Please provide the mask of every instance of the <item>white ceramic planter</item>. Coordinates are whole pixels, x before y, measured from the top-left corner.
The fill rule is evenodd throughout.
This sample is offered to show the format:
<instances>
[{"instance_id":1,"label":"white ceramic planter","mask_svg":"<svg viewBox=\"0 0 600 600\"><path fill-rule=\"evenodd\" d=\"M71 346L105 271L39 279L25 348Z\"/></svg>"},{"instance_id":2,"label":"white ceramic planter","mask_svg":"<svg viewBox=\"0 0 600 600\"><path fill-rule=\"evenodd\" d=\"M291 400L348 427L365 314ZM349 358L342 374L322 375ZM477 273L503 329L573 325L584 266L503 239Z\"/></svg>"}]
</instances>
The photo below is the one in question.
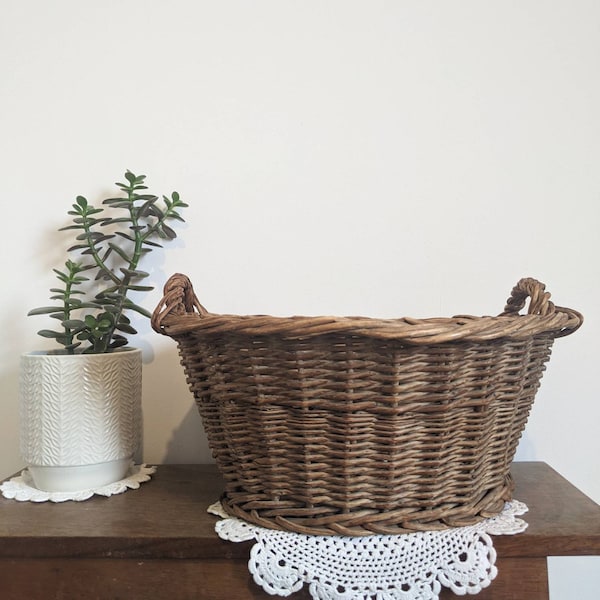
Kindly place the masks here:
<instances>
[{"instance_id":1,"label":"white ceramic planter","mask_svg":"<svg viewBox=\"0 0 600 600\"><path fill-rule=\"evenodd\" d=\"M72 355L35 352L22 355L20 377L20 432L21 454L28 467L37 488L48 491L75 491L103 486L123 478L139 445L141 433L141 386L142 364L141 350L136 349L125 349L106 354L80 354Z\"/></svg>"}]
</instances>

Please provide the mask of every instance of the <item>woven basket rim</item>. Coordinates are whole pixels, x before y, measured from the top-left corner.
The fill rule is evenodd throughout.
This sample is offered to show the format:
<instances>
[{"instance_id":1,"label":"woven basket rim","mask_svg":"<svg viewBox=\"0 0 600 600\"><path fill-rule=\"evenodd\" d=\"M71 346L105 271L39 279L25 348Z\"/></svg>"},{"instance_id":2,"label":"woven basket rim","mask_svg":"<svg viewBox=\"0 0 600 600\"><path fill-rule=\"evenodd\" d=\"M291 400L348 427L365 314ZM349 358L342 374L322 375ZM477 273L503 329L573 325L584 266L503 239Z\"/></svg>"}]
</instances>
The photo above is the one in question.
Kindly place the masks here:
<instances>
[{"instance_id":1,"label":"woven basket rim","mask_svg":"<svg viewBox=\"0 0 600 600\"><path fill-rule=\"evenodd\" d=\"M265 315L238 315L209 313L202 316L198 314L174 315L163 321L164 333L172 337L193 332L208 334L232 334L252 336L267 336L276 335L288 339L308 338L331 334L344 334L352 336L394 340L415 344L432 344L453 341L485 341L504 338L521 339L543 334L552 334L557 337L571 333L576 325L575 319L565 312L548 316L530 315L504 316L459 316L451 317L380 319L367 317L301 316L281 317Z\"/></svg>"},{"instance_id":2,"label":"woven basket rim","mask_svg":"<svg viewBox=\"0 0 600 600\"><path fill-rule=\"evenodd\" d=\"M549 300L550 296L544 285L532 278L523 278L514 288L503 313L497 316L483 316L461 315L450 317L413 318L409 317L390 319L356 316L299 316L237 315L209 313L199 302L193 291L191 282L186 275L175 274L166 283L164 296L152 315L152 326L158 332L175 338L192 332L208 335L222 334L256 336L277 336L287 339L298 339L333 334L401 341L408 344L432 344L463 341L482 342L504 338L513 339L524 339L539 335L561 337L571 334L581 326L584 317L573 309L556 306ZM526 298L530 298L529 314L521 315L518 311L525 305Z\"/></svg>"}]
</instances>

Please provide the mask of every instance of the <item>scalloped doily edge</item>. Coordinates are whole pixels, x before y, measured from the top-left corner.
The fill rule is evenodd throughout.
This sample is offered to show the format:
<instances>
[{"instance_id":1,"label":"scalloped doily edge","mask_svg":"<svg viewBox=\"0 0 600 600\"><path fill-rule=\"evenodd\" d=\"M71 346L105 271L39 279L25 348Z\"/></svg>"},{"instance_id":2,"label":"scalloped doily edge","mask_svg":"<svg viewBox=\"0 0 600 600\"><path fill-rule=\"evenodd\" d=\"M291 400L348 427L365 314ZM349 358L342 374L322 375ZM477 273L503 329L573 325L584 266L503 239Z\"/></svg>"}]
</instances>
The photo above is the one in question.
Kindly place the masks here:
<instances>
[{"instance_id":1,"label":"scalloped doily edge","mask_svg":"<svg viewBox=\"0 0 600 600\"><path fill-rule=\"evenodd\" d=\"M21 473L0 485L0 490L5 498L12 499L17 501L44 502L48 501L58 503L68 501L84 501L96 495L108 497L114 495L123 493L130 489L138 489L142 483L151 479L151 475L156 472L156 466L149 466L144 463L139 465L132 464L126 477L116 482L103 486L72 492L51 492L40 490L34 487L33 482L29 474L28 469L24 469Z\"/></svg>"},{"instance_id":2,"label":"scalloped doily edge","mask_svg":"<svg viewBox=\"0 0 600 600\"><path fill-rule=\"evenodd\" d=\"M215 531L220 538L232 542L253 541L248 566L255 583L271 595L287 596L307 585L312 600L438 600L442 587L449 589L458 595L476 594L491 584L497 575L496 554L491 536L498 535L513 535L524 532L528 525L524 520L517 518L529 511L527 505L516 500L506 503L503 512L475 525L451 529L444 532L419 532L394 536L381 536L377 535L352 538L345 536L312 536L266 529L230 516L218 501L207 508L207 512L221 518L215 525ZM358 545L354 550L359 554L364 550L367 557L365 568L370 568L369 549L360 547L365 541L369 544L369 539L383 541L405 539L421 540L430 536L444 537L453 532L463 532L464 552L459 551L451 561L428 562L424 573L415 572L416 565L407 565L407 571L386 581L384 586L365 584L362 577L334 581L335 565L327 565L321 570L309 561L305 562L303 558L306 542L310 538L323 540L319 545L328 545L328 541L346 546L356 540ZM282 554L283 545L275 541L278 537L297 538L299 545L292 550ZM469 557L468 564L472 566L465 570L462 555Z\"/></svg>"}]
</instances>

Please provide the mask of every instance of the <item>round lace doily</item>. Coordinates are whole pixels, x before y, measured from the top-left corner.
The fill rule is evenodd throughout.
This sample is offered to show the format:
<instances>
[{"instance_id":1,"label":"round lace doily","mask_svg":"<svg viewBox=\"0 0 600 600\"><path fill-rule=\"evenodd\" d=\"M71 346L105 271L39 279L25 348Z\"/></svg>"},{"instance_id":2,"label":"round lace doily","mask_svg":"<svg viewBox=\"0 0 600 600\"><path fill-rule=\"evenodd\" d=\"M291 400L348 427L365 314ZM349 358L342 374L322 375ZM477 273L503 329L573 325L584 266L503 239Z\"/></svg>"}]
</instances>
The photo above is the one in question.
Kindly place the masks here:
<instances>
[{"instance_id":1,"label":"round lace doily","mask_svg":"<svg viewBox=\"0 0 600 600\"><path fill-rule=\"evenodd\" d=\"M76 501L85 501L94 495L109 496L122 493L130 489L138 489L141 483L148 481L156 470L156 467L143 464L137 465L132 464L126 477L116 482L101 487L82 490L74 492L50 492L37 489L34 484L28 469L24 469L21 473L0 485L0 490L5 498L14 499L18 501L44 502L49 501L53 502Z\"/></svg>"},{"instance_id":2,"label":"round lace doily","mask_svg":"<svg viewBox=\"0 0 600 600\"><path fill-rule=\"evenodd\" d=\"M216 533L223 539L234 542L254 540L248 565L255 582L271 595L288 596L307 584L313 600L437 600L442 586L450 588L457 595L476 594L489 585L497 574L496 555L490 535L510 535L522 532L527 528L527 523L517 517L528 511L527 506L519 501L507 502L502 513L475 525L434 532L419 532L401 535L377 535L356 537L342 536L315 536L272 530L253 525L227 515L219 503L213 504L207 511L223 518L215 524Z\"/></svg>"}]
</instances>

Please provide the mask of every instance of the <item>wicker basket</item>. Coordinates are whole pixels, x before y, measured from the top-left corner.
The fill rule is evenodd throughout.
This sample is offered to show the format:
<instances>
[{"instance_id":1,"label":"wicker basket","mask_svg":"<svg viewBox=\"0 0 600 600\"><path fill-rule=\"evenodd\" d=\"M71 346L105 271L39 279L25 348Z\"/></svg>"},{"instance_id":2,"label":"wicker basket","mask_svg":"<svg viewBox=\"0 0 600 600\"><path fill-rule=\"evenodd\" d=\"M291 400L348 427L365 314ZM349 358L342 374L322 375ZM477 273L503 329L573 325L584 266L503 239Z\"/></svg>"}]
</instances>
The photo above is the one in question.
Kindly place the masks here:
<instances>
[{"instance_id":1,"label":"wicker basket","mask_svg":"<svg viewBox=\"0 0 600 600\"><path fill-rule=\"evenodd\" d=\"M393 534L466 525L500 512L513 490L509 469L555 338L573 333L584 320L578 312L553 305L543 284L530 278L519 281L500 316L384 320L356 317L307 317L233 316L208 313L198 301L188 278L178 273L170 278L152 320L154 329L177 340L187 379L195 398L214 457L226 483L222 505L231 514L261 526L312 534ZM518 314L530 297L528 315Z\"/></svg>"}]
</instances>

